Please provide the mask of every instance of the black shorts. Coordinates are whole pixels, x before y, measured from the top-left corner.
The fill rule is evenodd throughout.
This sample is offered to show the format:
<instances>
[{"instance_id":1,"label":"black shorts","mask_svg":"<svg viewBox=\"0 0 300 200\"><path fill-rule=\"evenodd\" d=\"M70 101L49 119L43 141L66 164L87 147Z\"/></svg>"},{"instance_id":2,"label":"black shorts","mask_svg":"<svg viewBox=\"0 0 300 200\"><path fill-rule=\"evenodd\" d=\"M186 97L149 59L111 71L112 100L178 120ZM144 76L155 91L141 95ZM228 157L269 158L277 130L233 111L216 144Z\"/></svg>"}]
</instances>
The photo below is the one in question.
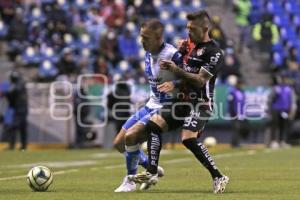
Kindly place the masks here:
<instances>
[{"instance_id":1,"label":"black shorts","mask_svg":"<svg viewBox=\"0 0 300 200\"><path fill-rule=\"evenodd\" d=\"M163 119L167 122L169 131L174 130L181 127L182 129L189 130L193 132L199 132L203 130L212 113L207 106L202 106L204 105L198 106L198 104L197 104L186 102L174 102L171 104L165 104L161 110L161 115Z\"/></svg>"}]
</instances>

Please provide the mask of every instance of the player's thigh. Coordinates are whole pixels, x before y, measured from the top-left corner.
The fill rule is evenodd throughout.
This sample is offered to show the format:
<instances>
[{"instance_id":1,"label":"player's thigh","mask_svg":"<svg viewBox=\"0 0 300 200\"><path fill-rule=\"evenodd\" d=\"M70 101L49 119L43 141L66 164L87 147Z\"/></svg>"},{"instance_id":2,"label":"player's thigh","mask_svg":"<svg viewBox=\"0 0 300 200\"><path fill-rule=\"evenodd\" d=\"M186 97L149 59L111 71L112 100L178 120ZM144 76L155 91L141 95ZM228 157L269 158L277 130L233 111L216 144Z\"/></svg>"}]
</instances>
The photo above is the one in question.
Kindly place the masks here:
<instances>
[{"instance_id":1,"label":"player's thigh","mask_svg":"<svg viewBox=\"0 0 300 200\"><path fill-rule=\"evenodd\" d=\"M176 102L170 105L165 105L162 110L161 113L161 117L166 125L168 131L176 130L177 129L181 127L182 127L185 117L188 116L189 113L191 109L189 105L186 105L179 102L176 103Z\"/></svg>"},{"instance_id":2,"label":"player's thigh","mask_svg":"<svg viewBox=\"0 0 300 200\"><path fill-rule=\"evenodd\" d=\"M155 114L150 118L150 122L151 121L160 127L162 130L164 132L168 130L168 125L166 121L163 117L163 116L159 114Z\"/></svg>"},{"instance_id":3,"label":"player's thigh","mask_svg":"<svg viewBox=\"0 0 300 200\"><path fill-rule=\"evenodd\" d=\"M129 118L127 120L123 125L122 128L123 130L124 128L125 132L129 129L135 124L138 122L139 118L139 112L136 113Z\"/></svg>"},{"instance_id":4,"label":"player's thigh","mask_svg":"<svg viewBox=\"0 0 300 200\"><path fill-rule=\"evenodd\" d=\"M149 113L145 107L142 107L125 122L120 131L117 135L115 139L116 141L120 141L120 140L124 141L124 137L126 132L132 127L142 118Z\"/></svg>"}]
</instances>

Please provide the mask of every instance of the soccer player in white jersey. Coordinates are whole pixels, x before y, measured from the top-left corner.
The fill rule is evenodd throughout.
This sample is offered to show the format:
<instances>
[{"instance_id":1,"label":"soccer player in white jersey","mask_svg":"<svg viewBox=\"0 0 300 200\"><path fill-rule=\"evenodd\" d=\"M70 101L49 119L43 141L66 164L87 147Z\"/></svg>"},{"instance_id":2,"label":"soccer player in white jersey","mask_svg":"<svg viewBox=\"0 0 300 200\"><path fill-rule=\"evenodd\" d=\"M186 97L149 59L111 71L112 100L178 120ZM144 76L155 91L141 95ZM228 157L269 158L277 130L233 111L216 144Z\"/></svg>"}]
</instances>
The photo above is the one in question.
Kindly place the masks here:
<instances>
[{"instance_id":1,"label":"soccer player in white jersey","mask_svg":"<svg viewBox=\"0 0 300 200\"><path fill-rule=\"evenodd\" d=\"M146 168L148 165L148 158L140 148L140 144L135 141L145 141L145 137L146 125L152 115L162 108L164 102L168 102L178 91L177 87L178 83L174 74L166 70L161 70L159 66L160 60L171 60L180 65L182 64L182 57L175 47L164 42L163 35L164 28L162 23L158 20L154 19L150 19L143 23L141 26L140 34L143 47L146 52L145 57L145 72L148 78L150 86L150 98L146 105L138 110L134 115L129 118L114 140L114 145L121 153L124 152L124 135L125 137L125 151L127 174L123 180L122 184L114 192L130 192L136 190L136 184L128 179L128 176L136 174L137 170L139 164ZM142 184L140 190L148 189L149 185L147 184ZM126 137L127 133L131 135L139 135L139 138ZM163 169L159 167L158 171L159 176L163 176Z\"/></svg>"}]
</instances>

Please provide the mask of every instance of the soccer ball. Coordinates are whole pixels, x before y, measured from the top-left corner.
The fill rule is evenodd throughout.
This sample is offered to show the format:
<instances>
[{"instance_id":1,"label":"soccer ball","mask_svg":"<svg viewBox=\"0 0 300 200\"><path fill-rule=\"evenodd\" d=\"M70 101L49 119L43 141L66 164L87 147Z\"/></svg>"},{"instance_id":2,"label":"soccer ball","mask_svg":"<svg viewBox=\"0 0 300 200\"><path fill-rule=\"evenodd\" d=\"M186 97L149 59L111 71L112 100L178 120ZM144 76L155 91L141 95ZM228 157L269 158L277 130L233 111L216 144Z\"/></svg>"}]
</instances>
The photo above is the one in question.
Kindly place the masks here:
<instances>
[{"instance_id":1,"label":"soccer ball","mask_svg":"<svg viewBox=\"0 0 300 200\"><path fill-rule=\"evenodd\" d=\"M217 142L218 141L214 138L216 137L213 137L209 136L211 137L206 137L203 142L206 147L211 147L216 146Z\"/></svg>"},{"instance_id":2,"label":"soccer ball","mask_svg":"<svg viewBox=\"0 0 300 200\"><path fill-rule=\"evenodd\" d=\"M147 151L147 141L145 142L140 145L142 150Z\"/></svg>"},{"instance_id":3,"label":"soccer ball","mask_svg":"<svg viewBox=\"0 0 300 200\"><path fill-rule=\"evenodd\" d=\"M37 166L35 167L34 167L28 172L27 177L27 182L31 189L35 191L46 191L50 185L51 185L53 180L53 176L49 168L48 168L44 166Z\"/></svg>"}]
</instances>

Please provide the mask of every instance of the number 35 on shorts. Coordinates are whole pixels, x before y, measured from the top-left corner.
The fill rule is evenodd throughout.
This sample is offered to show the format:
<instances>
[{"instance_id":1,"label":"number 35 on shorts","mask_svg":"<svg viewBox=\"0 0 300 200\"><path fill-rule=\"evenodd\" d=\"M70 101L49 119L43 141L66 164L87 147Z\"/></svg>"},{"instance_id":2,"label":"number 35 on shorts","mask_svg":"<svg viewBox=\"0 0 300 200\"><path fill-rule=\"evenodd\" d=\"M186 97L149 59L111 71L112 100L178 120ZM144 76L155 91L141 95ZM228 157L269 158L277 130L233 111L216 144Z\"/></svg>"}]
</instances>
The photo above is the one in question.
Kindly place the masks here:
<instances>
[{"instance_id":1,"label":"number 35 on shorts","mask_svg":"<svg viewBox=\"0 0 300 200\"><path fill-rule=\"evenodd\" d=\"M193 126L192 127L196 128L198 123L197 119L196 119L192 116L188 116L190 117L186 117L184 121L184 125L182 126L187 127Z\"/></svg>"}]
</instances>

